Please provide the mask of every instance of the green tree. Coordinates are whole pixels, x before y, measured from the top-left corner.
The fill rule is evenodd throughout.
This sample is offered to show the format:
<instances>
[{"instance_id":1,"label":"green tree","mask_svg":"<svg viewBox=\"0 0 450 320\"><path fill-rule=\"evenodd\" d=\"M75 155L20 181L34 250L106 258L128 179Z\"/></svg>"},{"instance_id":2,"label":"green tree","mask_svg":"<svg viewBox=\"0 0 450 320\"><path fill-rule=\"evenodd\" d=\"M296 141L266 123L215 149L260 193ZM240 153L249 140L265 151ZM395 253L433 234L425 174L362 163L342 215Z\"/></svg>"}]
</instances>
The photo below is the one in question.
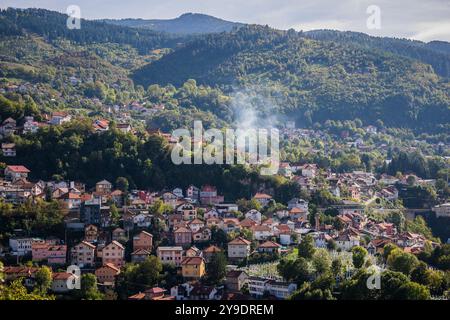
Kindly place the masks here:
<instances>
[{"instance_id":1,"label":"green tree","mask_svg":"<svg viewBox=\"0 0 450 320\"><path fill-rule=\"evenodd\" d=\"M125 299L129 296L132 295L156 285L160 278L160 274L163 268L160 259L154 256L149 256L145 261L139 264L126 264L122 271L117 278L117 293L121 299Z\"/></svg>"},{"instance_id":2,"label":"green tree","mask_svg":"<svg viewBox=\"0 0 450 320\"><path fill-rule=\"evenodd\" d=\"M317 249L312 258L312 263L316 271L317 272L323 274L321 273L326 273L330 271L331 270L332 262L330 255L326 249Z\"/></svg>"},{"instance_id":3,"label":"green tree","mask_svg":"<svg viewBox=\"0 0 450 320\"><path fill-rule=\"evenodd\" d=\"M398 248L395 244L391 243L387 243L383 248L383 252L382 254L384 261L387 261L388 257L393 250Z\"/></svg>"},{"instance_id":4,"label":"green tree","mask_svg":"<svg viewBox=\"0 0 450 320\"><path fill-rule=\"evenodd\" d=\"M128 192L129 184L128 179L124 177L118 177L115 184L117 189L118 189L125 193Z\"/></svg>"},{"instance_id":5,"label":"green tree","mask_svg":"<svg viewBox=\"0 0 450 320\"><path fill-rule=\"evenodd\" d=\"M52 283L52 272L50 268L46 266L42 266L36 273L35 277L36 285L36 289L37 289L39 293L45 295L50 288Z\"/></svg>"},{"instance_id":6,"label":"green tree","mask_svg":"<svg viewBox=\"0 0 450 320\"><path fill-rule=\"evenodd\" d=\"M303 238L298 246L298 254L299 256L308 260L312 258L315 252L314 240L312 236L308 234Z\"/></svg>"},{"instance_id":7,"label":"green tree","mask_svg":"<svg viewBox=\"0 0 450 320\"><path fill-rule=\"evenodd\" d=\"M334 276L341 276L344 270L344 267L341 259L339 258L335 259L332 262L331 270Z\"/></svg>"},{"instance_id":8,"label":"green tree","mask_svg":"<svg viewBox=\"0 0 450 320\"><path fill-rule=\"evenodd\" d=\"M119 222L121 217L117 208L115 204L111 204L110 208L111 218L114 225L118 225Z\"/></svg>"},{"instance_id":9,"label":"green tree","mask_svg":"<svg viewBox=\"0 0 450 320\"><path fill-rule=\"evenodd\" d=\"M219 252L214 254L211 259L207 266L207 274L208 278L211 282L216 284L221 282L223 278L224 278L226 274L226 270L227 260L225 256L222 252Z\"/></svg>"},{"instance_id":10,"label":"green tree","mask_svg":"<svg viewBox=\"0 0 450 320\"><path fill-rule=\"evenodd\" d=\"M389 255L387 260L387 264L391 270L396 271L402 272L406 275L410 275L412 271L417 266L419 262L417 258L413 254L407 253L399 249L393 249Z\"/></svg>"},{"instance_id":11,"label":"green tree","mask_svg":"<svg viewBox=\"0 0 450 320\"><path fill-rule=\"evenodd\" d=\"M430 298L430 292L428 288L415 282L409 281L400 287L396 296L398 299L405 300L429 300Z\"/></svg>"},{"instance_id":12,"label":"green tree","mask_svg":"<svg viewBox=\"0 0 450 320\"><path fill-rule=\"evenodd\" d=\"M98 289L97 283L97 279L95 275L91 273L86 273L81 276L81 284L80 293L81 299L90 300L101 300L103 299L103 295Z\"/></svg>"},{"instance_id":13,"label":"green tree","mask_svg":"<svg viewBox=\"0 0 450 320\"><path fill-rule=\"evenodd\" d=\"M29 293L27 289L23 284L21 278L13 281L10 285L0 285L0 300L53 300L56 298L53 296L40 293L36 290L30 293Z\"/></svg>"},{"instance_id":14,"label":"green tree","mask_svg":"<svg viewBox=\"0 0 450 320\"><path fill-rule=\"evenodd\" d=\"M356 246L352 248L352 261L355 268L360 269L364 264L368 253L366 249L360 246Z\"/></svg>"},{"instance_id":15,"label":"green tree","mask_svg":"<svg viewBox=\"0 0 450 320\"><path fill-rule=\"evenodd\" d=\"M308 262L305 258L300 257L294 260L283 259L277 266L277 269L281 276L287 281L293 281L300 285L309 280L311 275L310 268Z\"/></svg>"}]
</instances>

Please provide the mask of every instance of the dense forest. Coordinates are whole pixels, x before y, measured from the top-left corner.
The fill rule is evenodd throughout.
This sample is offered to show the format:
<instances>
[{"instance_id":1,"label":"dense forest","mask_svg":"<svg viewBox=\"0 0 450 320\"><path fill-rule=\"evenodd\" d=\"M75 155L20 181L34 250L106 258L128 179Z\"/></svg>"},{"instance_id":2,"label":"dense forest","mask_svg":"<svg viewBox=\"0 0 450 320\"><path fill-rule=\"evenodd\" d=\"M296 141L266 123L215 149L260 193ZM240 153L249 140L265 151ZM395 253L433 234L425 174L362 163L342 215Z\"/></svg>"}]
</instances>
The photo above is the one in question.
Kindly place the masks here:
<instances>
[{"instance_id":1,"label":"dense forest","mask_svg":"<svg viewBox=\"0 0 450 320\"><path fill-rule=\"evenodd\" d=\"M123 26L148 29L152 30L177 34L200 34L224 32L228 32L243 25L244 24L227 21L209 15L194 13L186 13L176 18L163 20L161 19L152 19L148 20L144 19L119 19L121 20L108 19L102 20L108 23Z\"/></svg>"},{"instance_id":2,"label":"dense forest","mask_svg":"<svg viewBox=\"0 0 450 320\"><path fill-rule=\"evenodd\" d=\"M257 91L268 92L278 99L278 109L274 110L297 120L298 124L307 125L332 119L341 120L359 118L366 123L373 123L379 119L389 126L431 130L446 130L450 119L449 108L448 82L434 73L431 67L414 60L387 53L365 49L357 46L340 44L336 42L311 40L292 30L285 32L259 26L247 26L231 33L209 35L193 41L156 61L136 71L133 76L136 82L145 86L152 83L180 85L190 78L196 79L198 83L219 87L226 93L232 93L242 87L253 87Z\"/></svg>"},{"instance_id":3,"label":"dense forest","mask_svg":"<svg viewBox=\"0 0 450 320\"><path fill-rule=\"evenodd\" d=\"M444 77L450 77L450 44L442 41L433 41L426 43L420 41L383 37L372 37L363 33L353 32L343 32L332 30L316 30L305 32L305 34L308 38L319 40L331 41L343 44L350 44L365 48L388 52L405 57L412 58L427 64L431 65L436 73Z\"/></svg>"},{"instance_id":4,"label":"dense forest","mask_svg":"<svg viewBox=\"0 0 450 320\"><path fill-rule=\"evenodd\" d=\"M97 133L92 130L91 122L87 119L73 122L59 126L45 128L36 134L29 135L22 137L14 137L18 155L14 161L23 164L29 168L33 179L52 179L61 180L66 179L86 182L90 188L97 182L103 179L115 182L117 177L125 177L129 182L131 188L140 188L146 190L160 190L166 187L180 187L185 188L192 184L200 186L206 184L216 185L224 194L227 199L234 200L252 195L262 186L283 190L282 194L275 194L277 199L293 197L299 191L298 186L293 185L283 178L274 176L265 177L259 176L258 171L247 166L209 165L175 165L170 159L170 149L161 137L155 135L139 138L131 134L125 134L115 129L114 123L109 131ZM33 154L38 156L29 157Z\"/></svg>"},{"instance_id":5,"label":"dense forest","mask_svg":"<svg viewBox=\"0 0 450 320\"><path fill-rule=\"evenodd\" d=\"M114 43L131 45L144 54L156 48L161 48L174 47L184 38L146 29L138 29L108 24L106 22L98 21L81 20L81 29L70 29L66 27L67 16L63 14L43 9L8 9L0 11L0 35L5 36L23 36L27 31L41 36L50 41L56 40L62 38L81 44L104 43Z\"/></svg>"}]
</instances>

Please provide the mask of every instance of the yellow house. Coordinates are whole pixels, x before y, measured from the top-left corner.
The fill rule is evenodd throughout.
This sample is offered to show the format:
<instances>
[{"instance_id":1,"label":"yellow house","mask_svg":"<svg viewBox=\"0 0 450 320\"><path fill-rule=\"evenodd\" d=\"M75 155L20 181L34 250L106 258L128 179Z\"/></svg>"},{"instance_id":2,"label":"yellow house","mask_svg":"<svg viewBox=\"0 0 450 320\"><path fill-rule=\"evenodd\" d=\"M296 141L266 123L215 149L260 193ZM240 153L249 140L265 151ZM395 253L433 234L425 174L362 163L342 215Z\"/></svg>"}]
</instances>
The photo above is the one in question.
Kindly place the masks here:
<instances>
[{"instance_id":1,"label":"yellow house","mask_svg":"<svg viewBox=\"0 0 450 320\"><path fill-rule=\"evenodd\" d=\"M198 279L202 277L206 274L206 266L203 257L199 257L197 256L195 257L186 257L182 260L181 264L182 270L182 274L184 278Z\"/></svg>"}]
</instances>

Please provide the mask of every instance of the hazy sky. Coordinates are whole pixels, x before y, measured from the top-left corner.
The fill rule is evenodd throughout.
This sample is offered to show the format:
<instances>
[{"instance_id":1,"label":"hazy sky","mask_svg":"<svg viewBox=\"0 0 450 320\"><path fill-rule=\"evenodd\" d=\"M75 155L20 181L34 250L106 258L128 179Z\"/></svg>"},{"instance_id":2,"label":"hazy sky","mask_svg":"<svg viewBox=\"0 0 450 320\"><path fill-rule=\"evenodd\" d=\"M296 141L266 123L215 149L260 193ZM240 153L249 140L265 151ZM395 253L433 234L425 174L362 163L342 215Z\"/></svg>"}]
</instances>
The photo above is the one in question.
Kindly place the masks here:
<instances>
[{"instance_id":1,"label":"hazy sky","mask_svg":"<svg viewBox=\"0 0 450 320\"><path fill-rule=\"evenodd\" d=\"M187 12L205 13L228 20L248 23L267 24L275 28L284 29L293 28L297 30L330 29L358 31L374 35L411 38L424 41L437 40L450 41L450 0L126 0L1 0L0 7L38 7L64 12L69 5L78 5L81 9L82 18L92 19L103 18L157 18L162 19L173 18ZM368 29L365 22L369 16L366 12L368 5L375 5L379 7L381 20L380 29Z\"/></svg>"}]
</instances>

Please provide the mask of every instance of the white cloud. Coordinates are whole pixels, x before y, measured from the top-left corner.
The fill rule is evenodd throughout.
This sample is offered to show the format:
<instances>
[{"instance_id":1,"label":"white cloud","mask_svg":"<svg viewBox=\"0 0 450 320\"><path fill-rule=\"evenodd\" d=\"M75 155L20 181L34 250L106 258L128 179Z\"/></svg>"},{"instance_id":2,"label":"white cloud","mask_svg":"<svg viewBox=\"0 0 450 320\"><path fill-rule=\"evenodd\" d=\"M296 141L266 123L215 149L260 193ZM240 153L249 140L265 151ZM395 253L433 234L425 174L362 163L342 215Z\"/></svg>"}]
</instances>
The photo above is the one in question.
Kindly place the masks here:
<instances>
[{"instance_id":1,"label":"white cloud","mask_svg":"<svg viewBox=\"0 0 450 320\"><path fill-rule=\"evenodd\" d=\"M418 25L420 31L419 31L409 38L424 41L430 41L436 39L441 39L446 41L450 41L450 22L446 21L430 23L422 23Z\"/></svg>"}]
</instances>

